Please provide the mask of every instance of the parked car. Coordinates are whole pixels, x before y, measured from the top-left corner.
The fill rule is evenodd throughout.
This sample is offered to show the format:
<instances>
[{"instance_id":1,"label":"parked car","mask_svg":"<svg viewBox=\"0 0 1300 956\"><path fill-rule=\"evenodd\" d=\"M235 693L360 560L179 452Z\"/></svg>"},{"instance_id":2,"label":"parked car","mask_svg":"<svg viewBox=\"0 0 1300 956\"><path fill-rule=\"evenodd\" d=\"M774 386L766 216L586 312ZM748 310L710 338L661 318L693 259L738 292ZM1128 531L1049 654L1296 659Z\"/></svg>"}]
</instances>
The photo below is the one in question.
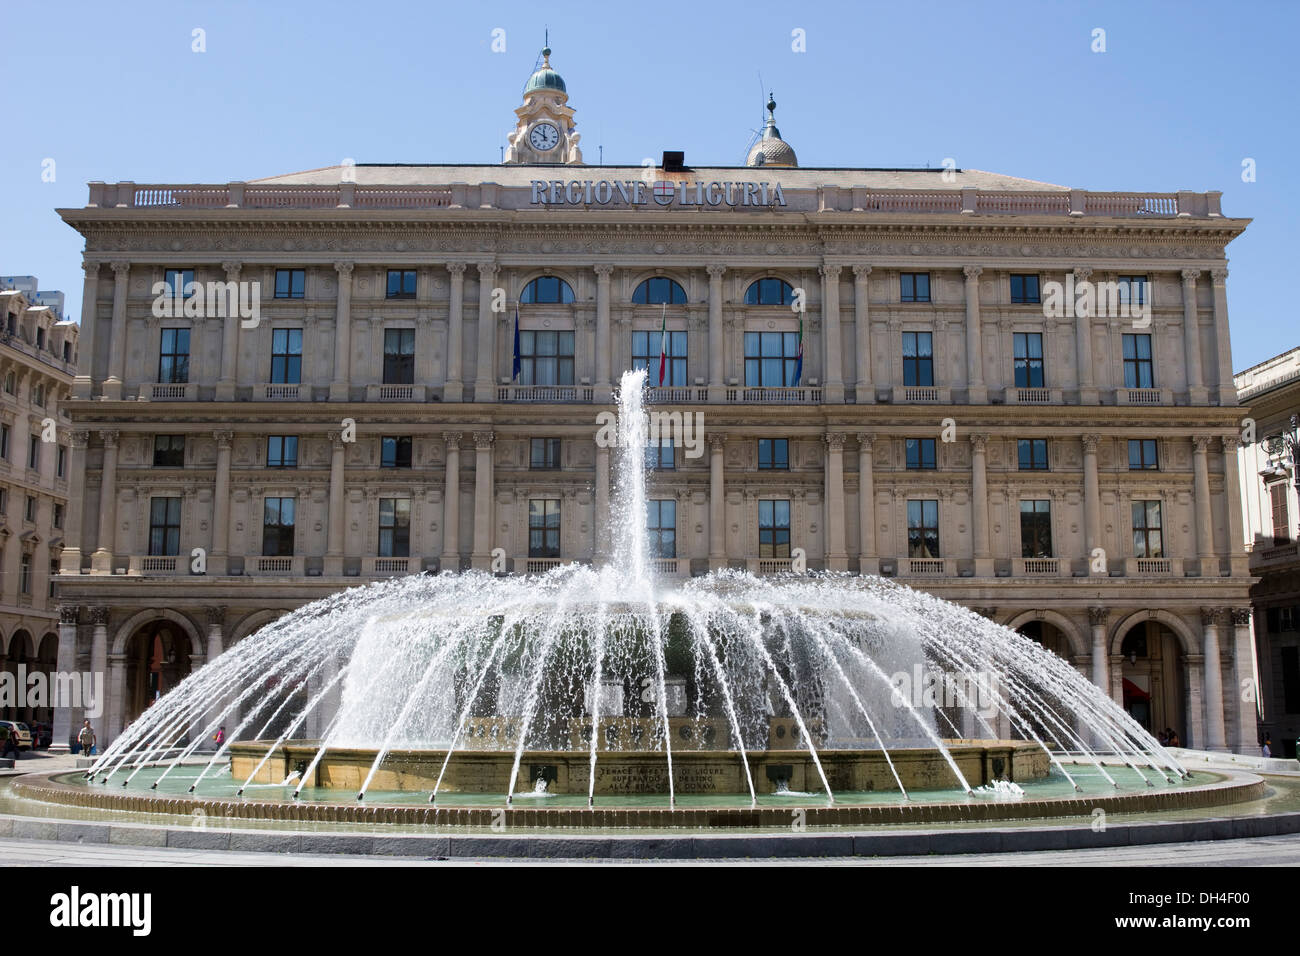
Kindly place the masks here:
<instances>
[{"instance_id":1,"label":"parked car","mask_svg":"<svg viewBox=\"0 0 1300 956\"><path fill-rule=\"evenodd\" d=\"M32 750L32 735L26 725L20 722L6 721L0 721L0 730L5 731L6 738L11 735L16 737L18 750Z\"/></svg>"}]
</instances>

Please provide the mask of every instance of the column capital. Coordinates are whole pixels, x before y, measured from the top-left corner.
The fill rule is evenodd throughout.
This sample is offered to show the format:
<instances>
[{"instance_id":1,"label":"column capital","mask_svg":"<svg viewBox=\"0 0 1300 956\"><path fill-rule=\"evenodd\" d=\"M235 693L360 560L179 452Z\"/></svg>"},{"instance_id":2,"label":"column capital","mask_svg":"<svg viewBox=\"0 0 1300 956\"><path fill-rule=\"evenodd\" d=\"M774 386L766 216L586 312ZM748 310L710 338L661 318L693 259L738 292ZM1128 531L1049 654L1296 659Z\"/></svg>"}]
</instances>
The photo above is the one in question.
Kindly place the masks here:
<instances>
[{"instance_id":1,"label":"column capital","mask_svg":"<svg viewBox=\"0 0 1300 956\"><path fill-rule=\"evenodd\" d=\"M1110 608L1106 606L1092 606L1088 608L1089 622L1091 626L1101 626L1106 623L1110 614Z\"/></svg>"},{"instance_id":2,"label":"column capital","mask_svg":"<svg viewBox=\"0 0 1300 956\"><path fill-rule=\"evenodd\" d=\"M837 279L842 272L843 266L836 264L824 264L819 267L819 274L824 278L832 281Z\"/></svg>"},{"instance_id":3,"label":"column capital","mask_svg":"<svg viewBox=\"0 0 1300 956\"><path fill-rule=\"evenodd\" d=\"M1081 438L1085 454L1095 454L1101 438L1100 434L1084 434Z\"/></svg>"},{"instance_id":4,"label":"column capital","mask_svg":"<svg viewBox=\"0 0 1300 956\"><path fill-rule=\"evenodd\" d=\"M1194 454L1202 455L1207 452L1210 440L1209 436L1193 436L1193 446Z\"/></svg>"},{"instance_id":5,"label":"column capital","mask_svg":"<svg viewBox=\"0 0 1300 956\"><path fill-rule=\"evenodd\" d=\"M115 261L111 263L111 267L115 274L117 281L125 281L128 277L131 266L130 262L122 261Z\"/></svg>"},{"instance_id":6,"label":"column capital","mask_svg":"<svg viewBox=\"0 0 1300 956\"><path fill-rule=\"evenodd\" d=\"M95 626L107 626L110 615L110 610L108 606L102 605L93 605L88 608L89 614L89 622Z\"/></svg>"},{"instance_id":7,"label":"column capital","mask_svg":"<svg viewBox=\"0 0 1300 956\"><path fill-rule=\"evenodd\" d=\"M494 444L494 432L490 431L479 431L473 432L473 439L475 443L476 450L481 452L490 450Z\"/></svg>"},{"instance_id":8,"label":"column capital","mask_svg":"<svg viewBox=\"0 0 1300 956\"><path fill-rule=\"evenodd\" d=\"M714 433L709 436L710 451L716 454L721 454L725 448L726 436Z\"/></svg>"},{"instance_id":9,"label":"column capital","mask_svg":"<svg viewBox=\"0 0 1300 956\"><path fill-rule=\"evenodd\" d=\"M857 440L863 450L870 450L873 446L875 437L874 433L867 433L863 432L856 435Z\"/></svg>"},{"instance_id":10,"label":"column capital","mask_svg":"<svg viewBox=\"0 0 1300 956\"><path fill-rule=\"evenodd\" d=\"M499 267L494 261L488 260L484 260L477 263L477 268L481 278L487 279L495 276Z\"/></svg>"},{"instance_id":11,"label":"column capital","mask_svg":"<svg viewBox=\"0 0 1300 956\"><path fill-rule=\"evenodd\" d=\"M1189 268L1181 270L1181 276L1184 286L1194 285L1199 277L1201 270Z\"/></svg>"},{"instance_id":12,"label":"column capital","mask_svg":"<svg viewBox=\"0 0 1300 956\"><path fill-rule=\"evenodd\" d=\"M230 260L222 263L222 267L226 274L229 281L238 281L244 264L240 261Z\"/></svg>"},{"instance_id":13,"label":"column capital","mask_svg":"<svg viewBox=\"0 0 1300 956\"><path fill-rule=\"evenodd\" d=\"M1230 609L1232 622L1236 627L1248 626L1250 623L1252 611L1251 607L1239 607Z\"/></svg>"},{"instance_id":14,"label":"column capital","mask_svg":"<svg viewBox=\"0 0 1300 956\"><path fill-rule=\"evenodd\" d=\"M462 436L462 432L443 432L442 436L445 446L448 451L458 451L460 447L460 443Z\"/></svg>"},{"instance_id":15,"label":"column capital","mask_svg":"<svg viewBox=\"0 0 1300 956\"><path fill-rule=\"evenodd\" d=\"M334 268L341 278L345 279L351 276L354 269L354 263L350 261L337 261L332 264Z\"/></svg>"},{"instance_id":16,"label":"column capital","mask_svg":"<svg viewBox=\"0 0 1300 956\"><path fill-rule=\"evenodd\" d=\"M1202 625L1206 627L1215 626L1221 623L1223 617L1224 609L1216 607L1200 607L1200 617Z\"/></svg>"},{"instance_id":17,"label":"column capital","mask_svg":"<svg viewBox=\"0 0 1300 956\"><path fill-rule=\"evenodd\" d=\"M969 440L972 446L973 450L976 454L984 454L990 435L983 433L969 435Z\"/></svg>"},{"instance_id":18,"label":"column capital","mask_svg":"<svg viewBox=\"0 0 1300 956\"><path fill-rule=\"evenodd\" d=\"M68 624L75 625L79 622L80 610L80 605L59 605L58 610L60 624Z\"/></svg>"},{"instance_id":19,"label":"column capital","mask_svg":"<svg viewBox=\"0 0 1300 956\"><path fill-rule=\"evenodd\" d=\"M86 448L89 442L90 432L84 429L75 429L68 432L70 445L74 448Z\"/></svg>"},{"instance_id":20,"label":"column capital","mask_svg":"<svg viewBox=\"0 0 1300 956\"><path fill-rule=\"evenodd\" d=\"M980 616L992 621L997 616L997 607L993 606L985 606L983 607L971 607L970 610Z\"/></svg>"},{"instance_id":21,"label":"column capital","mask_svg":"<svg viewBox=\"0 0 1300 956\"><path fill-rule=\"evenodd\" d=\"M107 447L115 447L120 434L119 430L109 429L99 431L99 435L103 443Z\"/></svg>"},{"instance_id":22,"label":"column capital","mask_svg":"<svg viewBox=\"0 0 1300 956\"><path fill-rule=\"evenodd\" d=\"M1220 440L1222 445L1222 449L1225 454L1235 454L1240 444L1239 438L1234 435L1229 436L1221 436Z\"/></svg>"},{"instance_id":23,"label":"column capital","mask_svg":"<svg viewBox=\"0 0 1300 956\"><path fill-rule=\"evenodd\" d=\"M838 452L842 450L845 440L847 436L843 433L835 432L829 432L824 435L824 439L829 449L833 452Z\"/></svg>"},{"instance_id":24,"label":"column capital","mask_svg":"<svg viewBox=\"0 0 1300 956\"><path fill-rule=\"evenodd\" d=\"M976 280L983 274L983 267L975 265L967 265L963 267L964 276L969 283Z\"/></svg>"},{"instance_id":25,"label":"column capital","mask_svg":"<svg viewBox=\"0 0 1300 956\"><path fill-rule=\"evenodd\" d=\"M210 606L205 609L206 620L209 626L218 626L223 625L227 610L227 606Z\"/></svg>"},{"instance_id":26,"label":"column capital","mask_svg":"<svg viewBox=\"0 0 1300 956\"><path fill-rule=\"evenodd\" d=\"M599 281L607 283L614 270L613 264L602 263L594 266L594 271L597 276Z\"/></svg>"},{"instance_id":27,"label":"column capital","mask_svg":"<svg viewBox=\"0 0 1300 956\"><path fill-rule=\"evenodd\" d=\"M859 264L853 266L853 272L856 280L860 281L864 281L869 277L872 272L873 267L870 265Z\"/></svg>"},{"instance_id":28,"label":"column capital","mask_svg":"<svg viewBox=\"0 0 1300 956\"><path fill-rule=\"evenodd\" d=\"M1072 270L1072 273L1076 281L1084 281L1088 280L1094 271L1092 268L1086 267L1078 267Z\"/></svg>"},{"instance_id":29,"label":"column capital","mask_svg":"<svg viewBox=\"0 0 1300 956\"><path fill-rule=\"evenodd\" d=\"M326 431L327 436L335 450L341 449L344 444L342 437L343 433L341 429L334 429Z\"/></svg>"},{"instance_id":30,"label":"column capital","mask_svg":"<svg viewBox=\"0 0 1300 956\"><path fill-rule=\"evenodd\" d=\"M451 262L446 264L446 267L449 273L454 277L462 277L466 270L467 263L463 262Z\"/></svg>"},{"instance_id":31,"label":"column capital","mask_svg":"<svg viewBox=\"0 0 1300 956\"><path fill-rule=\"evenodd\" d=\"M103 264L103 260L88 256L84 256L82 263L82 268L89 276L96 277L100 268Z\"/></svg>"},{"instance_id":32,"label":"column capital","mask_svg":"<svg viewBox=\"0 0 1300 956\"><path fill-rule=\"evenodd\" d=\"M229 448L233 440L233 431L219 429L212 432L213 437L219 448Z\"/></svg>"},{"instance_id":33,"label":"column capital","mask_svg":"<svg viewBox=\"0 0 1300 956\"><path fill-rule=\"evenodd\" d=\"M1229 271L1226 267L1215 268L1210 270L1210 274L1214 285L1224 285Z\"/></svg>"},{"instance_id":34,"label":"column capital","mask_svg":"<svg viewBox=\"0 0 1300 956\"><path fill-rule=\"evenodd\" d=\"M717 281L721 279L727 270L727 267L723 265L711 264L706 266L706 271L712 281Z\"/></svg>"}]
</instances>

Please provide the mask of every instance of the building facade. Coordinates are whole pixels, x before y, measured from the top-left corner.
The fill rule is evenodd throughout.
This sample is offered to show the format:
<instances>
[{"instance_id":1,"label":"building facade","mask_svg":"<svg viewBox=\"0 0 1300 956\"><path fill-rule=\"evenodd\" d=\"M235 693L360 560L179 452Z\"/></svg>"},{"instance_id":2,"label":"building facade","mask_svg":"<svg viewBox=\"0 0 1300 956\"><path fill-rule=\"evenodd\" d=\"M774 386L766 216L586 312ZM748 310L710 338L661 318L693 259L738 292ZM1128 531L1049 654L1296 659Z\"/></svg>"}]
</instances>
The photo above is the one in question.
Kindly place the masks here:
<instances>
[{"instance_id":1,"label":"building facade","mask_svg":"<svg viewBox=\"0 0 1300 956\"><path fill-rule=\"evenodd\" d=\"M1244 521L1251 573L1258 578L1252 589L1253 623L1259 672L1259 701L1262 714L1261 733L1271 736L1273 754L1294 757L1300 730L1300 557L1297 553L1299 502L1297 494L1297 443L1300 439L1300 348L1292 349L1236 375L1240 401L1246 407L1255 440L1246 446L1240 460Z\"/></svg>"},{"instance_id":2,"label":"building facade","mask_svg":"<svg viewBox=\"0 0 1300 956\"><path fill-rule=\"evenodd\" d=\"M61 660L84 656L109 675L108 737L182 676L286 610L336 590L389 575L472 567L520 574L564 561L601 561L609 550L611 450L598 440L599 420L624 369L650 368L652 408L703 427L654 450L649 523L659 573L684 577L730 566L762 573L801 567L894 576L1028 632L1071 660L1154 731L1174 727L1184 743L1217 749L1255 746L1255 719L1233 688L1251 673L1248 574L1236 480L1239 419L1228 340L1225 247L1248 223L1222 215L1218 193L1096 193L970 170L800 169L772 114L744 168L693 167L669 152L660 168L584 166L565 84L548 62L530 78L502 166L343 166L252 182L188 186L91 183L88 206L60 212L86 239L82 365L73 391L72 466L78 480L59 577ZM1086 309L1075 296L1094 286L1110 303Z\"/></svg>"},{"instance_id":3,"label":"building facade","mask_svg":"<svg viewBox=\"0 0 1300 956\"><path fill-rule=\"evenodd\" d=\"M70 483L69 420L64 406L71 393L78 349L78 326L64 320L55 306L39 303L35 277L12 277L23 281L0 280L0 674L0 719L50 723L54 715L48 701L19 692L27 673L55 671L58 650L57 619L54 589L65 535ZM47 299L57 296L61 305L61 293L46 293Z\"/></svg>"}]
</instances>

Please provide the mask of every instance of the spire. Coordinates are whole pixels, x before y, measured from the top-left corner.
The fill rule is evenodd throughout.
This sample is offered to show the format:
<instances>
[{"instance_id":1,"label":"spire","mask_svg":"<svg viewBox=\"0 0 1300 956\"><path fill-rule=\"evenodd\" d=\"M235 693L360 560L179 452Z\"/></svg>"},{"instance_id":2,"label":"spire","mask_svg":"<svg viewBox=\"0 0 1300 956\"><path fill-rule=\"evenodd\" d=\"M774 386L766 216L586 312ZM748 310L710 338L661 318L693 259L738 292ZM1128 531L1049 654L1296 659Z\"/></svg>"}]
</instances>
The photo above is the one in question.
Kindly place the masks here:
<instances>
[{"instance_id":1,"label":"spire","mask_svg":"<svg viewBox=\"0 0 1300 956\"><path fill-rule=\"evenodd\" d=\"M762 166L797 167L797 158L793 148L781 138L781 134L775 123L774 115L776 104L773 93L769 91L769 98L766 106L768 115L761 139L751 148L746 164L751 167Z\"/></svg>"}]
</instances>

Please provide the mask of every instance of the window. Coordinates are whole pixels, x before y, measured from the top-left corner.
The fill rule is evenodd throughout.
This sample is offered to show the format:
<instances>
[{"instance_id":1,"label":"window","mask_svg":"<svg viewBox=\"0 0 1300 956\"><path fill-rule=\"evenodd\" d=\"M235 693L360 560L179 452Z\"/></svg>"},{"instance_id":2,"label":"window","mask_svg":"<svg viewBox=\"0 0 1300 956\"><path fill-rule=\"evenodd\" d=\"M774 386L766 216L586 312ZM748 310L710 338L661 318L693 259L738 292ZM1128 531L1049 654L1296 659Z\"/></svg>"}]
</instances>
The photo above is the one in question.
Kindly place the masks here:
<instances>
[{"instance_id":1,"label":"window","mask_svg":"<svg viewBox=\"0 0 1300 956\"><path fill-rule=\"evenodd\" d=\"M930 386L934 385L933 368L932 334L928 332L902 332L903 377L905 386Z\"/></svg>"},{"instance_id":2,"label":"window","mask_svg":"<svg viewBox=\"0 0 1300 956\"><path fill-rule=\"evenodd\" d=\"M788 439L758 439L758 466L760 470L789 470Z\"/></svg>"},{"instance_id":3,"label":"window","mask_svg":"<svg viewBox=\"0 0 1300 956\"><path fill-rule=\"evenodd\" d=\"M31 556L28 554L22 554L20 561L19 589L21 594L30 595L31 591Z\"/></svg>"},{"instance_id":4,"label":"window","mask_svg":"<svg viewBox=\"0 0 1300 956\"><path fill-rule=\"evenodd\" d=\"M51 561L50 566L48 582L48 592L47 596L53 598L55 595L56 576L60 573L60 563L57 561Z\"/></svg>"},{"instance_id":5,"label":"window","mask_svg":"<svg viewBox=\"0 0 1300 956\"><path fill-rule=\"evenodd\" d=\"M1020 504L1020 520L1023 558L1049 558L1053 556L1052 545L1050 499L1022 500Z\"/></svg>"},{"instance_id":6,"label":"window","mask_svg":"<svg viewBox=\"0 0 1300 956\"><path fill-rule=\"evenodd\" d=\"M908 539L908 555L913 558L939 558L938 500L929 499L919 499L907 501Z\"/></svg>"},{"instance_id":7,"label":"window","mask_svg":"<svg viewBox=\"0 0 1300 956\"><path fill-rule=\"evenodd\" d=\"M277 384L296 384L301 382L302 345L302 330L297 328L279 328L272 331L272 354L270 382Z\"/></svg>"},{"instance_id":8,"label":"window","mask_svg":"<svg viewBox=\"0 0 1300 956\"><path fill-rule=\"evenodd\" d=\"M1131 502L1134 556L1140 558L1163 558L1161 531L1161 502L1157 500L1136 500Z\"/></svg>"},{"instance_id":9,"label":"window","mask_svg":"<svg viewBox=\"0 0 1300 956\"><path fill-rule=\"evenodd\" d=\"M9 424L4 424L0 426L0 458L7 460L9 459L10 434L11 430Z\"/></svg>"},{"instance_id":10,"label":"window","mask_svg":"<svg viewBox=\"0 0 1300 956\"><path fill-rule=\"evenodd\" d=\"M632 336L632 370L646 369L648 373L647 383L651 386L660 386L659 375L661 356L661 331L633 331ZM669 331L667 344L663 383L665 387L683 387L689 384L687 377L687 333L683 331Z\"/></svg>"},{"instance_id":11,"label":"window","mask_svg":"<svg viewBox=\"0 0 1300 956\"><path fill-rule=\"evenodd\" d=\"M384 333L384 351L383 384L414 384L414 329L387 329Z\"/></svg>"},{"instance_id":12,"label":"window","mask_svg":"<svg viewBox=\"0 0 1300 956\"><path fill-rule=\"evenodd\" d=\"M566 304L575 302L575 297L571 287L566 281L554 276L544 276L533 279L526 285L519 299L521 304Z\"/></svg>"},{"instance_id":13,"label":"window","mask_svg":"<svg viewBox=\"0 0 1300 956\"><path fill-rule=\"evenodd\" d=\"M1119 296L1119 304L1144 305L1149 301L1148 276L1126 275L1118 276Z\"/></svg>"},{"instance_id":14,"label":"window","mask_svg":"<svg viewBox=\"0 0 1300 956\"><path fill-rule=\"evenodd\" d=\"M529 558L560 558L560 507L561 503L559 499L532 499L529 503Z\"/></svg>"},{"instance_id":15,"label":"window","mask_svg":"<svg viewBox=\"0 0 1300 956\"><path fill-rule=\"evenodd\" d=\"M792 305L794 297L794 291L792 286L784 280L772 277L755 280L747 289L744 301L746 305Z\"/></svg>"},{"instance_id":16,"label":"window","mask_svg":"<svg viewBox=\"0 0 1300 956\"><path fill-rule=\"evenodd\" d=\"M381 498L379 502L379 530L378 557L409 557L410 549L410 498Z\"/></svg>"},{"instance_id":17,"label":"window","mask_svg":"<svg viewBox=\"0 0 1300 956\"><path fill-rule=\"evenodd\" d=\"M161 332L158 382L168 384L183 384L188 382L188 375L190 340L190 330L186 328L163 328Z\"/></svg>"},{"instance_id":18,"label":"window","mask_svg":"<svg viewBox=\"0 0 1300 956\"><path fill-rule=\"evenodd\" d=\"M63 362L70 362L72 359L71 346L69 342L64 342L62 348Z\"/></svg>"},{"instance_id":19,"label":"window","mask_svg":"<svg viewBox=\"0 0 1300 956\"><path fill-rule=\"evenodd\" d=\"M745 387L792 387L797 383L796 374L799 369L800 337L798 332L744 332L745 358Z\"/></svg>"},{"instance_id":20,"label":"window","mask_svg":"<svg viewBox=\"0 0 1300 956\"><path fill-rule=\"evenodd\" d=\"M276 269L274 298L303 298L305 293L305 269Z\"/></svg>"},{"instance_id":21,"label":"window","mask_svg":"<svg viewBox=\"0 0 1300 956\"><path fill-rule=\"evenodd\" d=\"M29 455L28 468L34 470L39 470L41 446L42 443L39 435L33 435L29 437Z\"/></svg>"},{"instance_id":22,"label":"window","mask_svg":"<svg viewBox=\"0 0 1300 956\"><path fill-rule=\"evenodd\" d=\"M14 372L10 371L6 375L4 379L4 389L7 394L14 395L16 394L16 376Z\"/></svg>"},{"instance_id":23,"label":"window","mask_svg":"<svg viewBox=\"0 0 1300 956\"><path fill-rule=\"evenodd\" d=\"M1158 470L1157 440L1153 439L1141 439L1139 440L1128 440L1129 470Z\"/></svg>"},{"instance_id":24,"label":"window","mask_svg":"<svg viewBox=\"0 0 1300 956\"><path fill-rule=\"evenodd\" d=\"M184 467L185 435L155 435L153 461L154 467Z\"/></svg>"},{"instance_id":25,"label":"window","mask_svg":"<svg viewBox=\"0 0 1300 956\"><path fill-rule=\"evenodd\" d=\"M559 386L570 386L574 384L574 331L520 331L520 383L524 385Z\"/></svg>"},{"instance_id":26,"label":"window","mask_svg":"<svg viewBox=\"0 0 1300 956\"><path fill-rule=\"evenodd\" d=\"M172 298L179 298L186 295L186 289L194 283L194 269L179 270L175 269L167 269L164 273L164 281L168 288L168 295Z\"/></svg>"},{"instance_id":27,"label":"window","mask_svg":"<svg viewBox=\"0 0 1300 956\"><path fill-rule=\"evenodd\" d=\"M1124 371L1124 383L1126 388L1154 388L1154 382L1151 343L1151 336L1147 334L1124 334L1122 340Z\"/></svg>"},{"instance_id":28,"label":"window","mask_svg":"<svg viewBox=\"0 0 1300 956\"><path fill-rule=\"evenodd\" d=\"M0 515L7 515L7 505L8 493L7 489L0 489Z\"/></svg>"},{"instance_id":29,"label":"window","mask_svg":"<svg viewBox=\"0 0 1300 956\"><path fill-rule=\"evenodd\" d=\"M787 558L791 557L790 544L790 500L760 500L758 504L759 510L759 558Z\"/></svg>"},{"instance_id":30,"label":"window","mask_svg":"<svg viewBox=\"0 0 1300 956\"><path fill-rule=\"evenodd\" d=\"M64 507L61 503L54 503L52 507L52 516L51 521L54 528L59 529L63 529Z\"/></svg>"},{"instance_id":31,"label":"window","mask_svg":"<svg viewBox=\"0 0 1300 956\"><path fill-rule=\"evenodd\" d=\"M387 277L386 297L390 299L412 299L416 297L417 287L417 274L415 270L388 270Z\"/></svg>"},{"instance_id":32,"label":"window","mask_svg":"<svg viewBox=\"0 0 1300 956\"><path fill-rule=\"evenodd\" d=\"M381 441L381 467L388 468L404 468L408 469L412 467L412 454L413 440L411 436L382 436Z\"/></svg>"},{"instance_id":33,"label":"window","mask_svg":"<svg viewBox=\"0 0 1300 956\"><path fill-rule=\"evenodd\" d=\"M1015 387L1020 388L1044 388L1044 369L1041 333L1025 333L1017 332L1013 334Z\"/></svg>"},{"instance_id":34,"label":"window","mask_svg":"<svg viewBox=\"0 0 1300 956\"><path fill-rule=\"evenodd\" d=\"M292 556L294 552L294 533L296 501L295 497L269 497L264 499L263 538L263 546L262 555L267 556Z\"/></svg>"},{"instance_id":35,"label":"window","mask_svg":"<svg viewBox=\"0 0 1300 956\"><path fill-rule=\"evenodd\" d=\"M936 468L936 439L920 438L922 439L906 439L906 467L910 470Z\"/></svg>"},{"instance_id":36,"label":"window","mask_svg":"<svg viewBox=\"0 0 1300 956\"><path fill-rule=\"evenodd\" d=\"M25 509L24 516L26 521L31 522L35 522L36 518L37 504L37 500L34 496L28 495L25 498Z\"/></svg>"},{"instance_id":37,"label":"window","mask_svg":"<svg viewBox=\"0 0 1300 956\"><path fill-rule=\"evenodd\" d=\"M38 384L32 390L32 401L34 405L43 407L45 403L45 386Z\"/></svg>"},{"instance_id":38,"label":"window","mask_svg":"<svg viewBox=\"0 0 1300 956\"><path fill-rule=\"evenodd\" d=\"M905 272L900 274L900 302L930 302L930 277L928 273L909 273Z\"/></svg>"},{"instance_id":39,"label":"window","mask_svg":"<svg viewBox=\"0 0 1300 956\"><path fill-rule=\"evenodd\" d=\"M644 281L638 285L633 295L632 302L636 304L684 304L688 301L682 286L672 279L664 277L655 277Z\"/></svg>"},{"instance_id":40,"label":"window","mask_svg":"<svg viewBox=\"0 0 1300 956\"><path fill-rule=\"evenodd\" d=\"M533 438L530 442L530 468L536 470L549 470L561 468L561 438Z\"/></svg>"},{"instance_id":41,"label":"window","mask_svg":"<svg viewBox=\"0 0 1300 956\"><path fill-rule=\"evenodd\" d=\"M1272 536L1274 545L1284 545L1290 543L1290 531L1288 485L1287 481L1278 481L1269 486L1272 520Z\"/></svg>"},{"instance_id":42,"label":"window","mask_svg":"<svg viewBox=\"0 0 1300 956\"><path fill-rule=\"evenodd\" d=\"M267 436L267 452L266 463L268 468L296 468L298 464L298 436Z\"/></svg>"},{"instance_id":43,"label":"window","mask_svg":"<svg viewBox=\"0 0 1300 956\"><path fill-rule=\"evenodd\" d=\"M1048 443L1046 439L1021 439L1017 441L1018 455L1018 470L1048 470L1048 455L1047 451Z\"/></svg>"},{"instance_id":44,"label":"window","mask_svg":"<svg viewBox=\"0 0 1300 956\"><path fill-rule=\"evenodd\" d=\"M662 470L675 470L675 448L672 438L661 438L651 441L646 450L646 468Z\"/></svg>"},{"instance_id":45,"label":"window","mask_svg":"<svg viewBox=\"0 0 1300 956\"><path fill-rule=\"evenodd\" d=\"M42 327L38 327L36 330L36 346L38 350L45 348L46 338L46 330Z\"/></svg>"},{"instance_id":46,"label":"window","mask_svg":"<svg viewBox=\"0 0 1300 956\"><path fill-rule=\"evenodd\" d=\"M1011 274L1010 279L1011 299L1012 303L1037 303L1041 301L1040 297L1039 276L1035 275Z\"/></svg>"},{"instance_id":47,"label":"window","mask_svg":"<svg viewBox=\"0 0 1300 956\"><path fill-rule=\"evenodd\" d=\"M153 556L173 556L179 554L179 544L182 497L153 497L150 501L150 525L149 554Z\"/></svg>"},{"instance_id":48,"label":"window","mask_svg":"<svg viewBox=\"0 0 1300 956\"><path fill-rule=\"evenodd\" d=\"M647 526L650 554L654 558L677 558L675 536L676 516L675 511L676 501L672 499L654 500L647 501L648 522Z\"/></svg>"},{"instance_id":49,"label":"window","mask_svg":"<svg viewBox=\"0 0 1300 956\"><path fill-rule=\"evenodd\" d=\"M66 447L61 445L57 447L56 462L56 478L66 478L66 469L67 451Z\"/></svg>"}]
</instances>

